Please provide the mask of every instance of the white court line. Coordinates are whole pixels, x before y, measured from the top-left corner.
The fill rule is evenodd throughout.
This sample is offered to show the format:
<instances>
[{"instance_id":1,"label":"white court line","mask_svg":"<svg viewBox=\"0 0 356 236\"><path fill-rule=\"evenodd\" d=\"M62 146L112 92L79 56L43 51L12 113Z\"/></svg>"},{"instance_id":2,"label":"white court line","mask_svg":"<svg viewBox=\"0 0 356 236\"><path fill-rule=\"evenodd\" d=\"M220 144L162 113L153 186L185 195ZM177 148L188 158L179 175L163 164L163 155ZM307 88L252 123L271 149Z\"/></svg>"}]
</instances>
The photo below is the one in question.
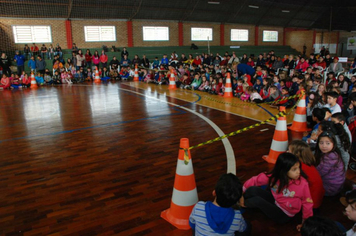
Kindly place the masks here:
<instances>
[{"instance_id":1,"label":"white court line","mask_svg":"<svg viewBox=\"0 0 356 236\"><path fill-rule=\"evenodd\" d=\"M211 107L211 106L198 103L196 103L197 105L208 108L213 109L237 116L241 117L255 121L260 122L264 121L262 120L260 120L253 118L245 116L244 115L231 112L221 109L215 107ZM159 93L158 91L150 91L151 93L156 92L161 95L164 96L180 100L185 101L191 103L191 101L181 98L179 98L171 96L168 94ZM123 84L132 88L136 88L141 89L146 91L148 91L144 88L133 86L130 84L134 82L129 82L129 84L123 83ZM270 123L266 123L266 125L276 126L274 124ZM183 90L186 92L193 94L198 94L189 91ZM181 90L179 89L175 90L181 92ZM201 96L203 98L200 94L197 95ZM288 125L292 123L287 124Z\"/></svg>"},{"instance_id":2,"label":"white court line","mask_svg":"<svg viewBox=\"0 0 356 236\"><path fill-rule=\"evenodd\" d=\"M160 101L187 111L199 117L209 124L216 132L219 136L223 136L225 134L216 124L206 117L201 114L183 106L177 105L177 104L162 100L158 98L150 96L145 95L145 94L134 91L127 89L119 88L119 90L121 90L137 94L145 97L150 99L154 99ZM223 143L225 149L227 160L227 173L232 173L236 175L236 165L234 152L232 148L231 144L227 138L221 140Z\"/></svg>"}]
</instances>

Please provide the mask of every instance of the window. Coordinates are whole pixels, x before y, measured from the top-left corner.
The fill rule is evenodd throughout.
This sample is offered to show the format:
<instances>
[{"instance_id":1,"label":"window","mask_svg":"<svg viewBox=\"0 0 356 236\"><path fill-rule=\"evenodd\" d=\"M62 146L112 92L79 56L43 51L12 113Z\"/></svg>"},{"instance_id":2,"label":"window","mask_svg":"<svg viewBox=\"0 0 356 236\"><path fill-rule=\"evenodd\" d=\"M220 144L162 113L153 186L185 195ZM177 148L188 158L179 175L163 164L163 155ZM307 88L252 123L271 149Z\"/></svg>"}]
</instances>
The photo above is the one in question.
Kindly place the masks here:
<instances>
[{"instance_id":1,"label":"window","mask_svg":"<svg viewBox=\"0 0 356 236\"><path fill-rule=\"evenodd\" d=\"M240 29L231 29L231 41L248 41L248 35L249 31L248 30Z\"/></svg>"},{"instance_id":2,"label":"window","mask_svg":"<svg viewBox=\"0 0 356 236\"><path fill-rule=\"evenodd\" d=\"M191 40L194 41L212 41L213 39L213 33L212 35L213 29L211 28L191 28Z\"/></svg>"},{"instance_id":3,"label":"window","mask_svg":"<svg viewBox=\"0 0 356 236\"><path fill-rule=\"evenodd\" d=\"M144 26L143 29L143 40L146 41L169 41L169 28L167 27L158 27Z\"/></svg>"},{"instance_id":4,"label":"window","mask_svg":"<svg viewBox=\"0 0 356 236\"><path fill-rule=\"evenodd\" d=\"M263 33L263 41L266 42L278 42L278 31L270 31L264 30Z\"/></svg>"},{"instance_id":5,"label":"window","mask_svg":"<svg viewBox=\"0 0 356 236\"><path fill-rule=\"evenodd\" d=\"M85 41L88 42L103 42L116 41L116 33L115 26L84 26L85 36Z\"/></svg>"},{"instance_id":6,"label":"window","mask_svg":"<svg viewBox=\"0 0 356 236\"><path fill-rule=\"evenodd\" d=\"M51 31L51 27L49 26L12 26L15 42L16 43L50 43L52 42Z\"/></svg>"}]
</instances>

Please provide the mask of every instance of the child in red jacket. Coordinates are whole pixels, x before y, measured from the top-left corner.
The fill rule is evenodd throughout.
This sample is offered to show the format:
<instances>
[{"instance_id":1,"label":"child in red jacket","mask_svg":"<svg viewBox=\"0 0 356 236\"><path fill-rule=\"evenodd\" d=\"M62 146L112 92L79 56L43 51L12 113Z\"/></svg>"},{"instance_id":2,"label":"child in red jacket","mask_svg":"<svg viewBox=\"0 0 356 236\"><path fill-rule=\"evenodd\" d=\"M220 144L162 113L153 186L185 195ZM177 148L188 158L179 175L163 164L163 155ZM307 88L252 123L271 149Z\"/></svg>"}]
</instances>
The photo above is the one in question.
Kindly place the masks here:
<instances>
[{"instance_id":1,"label":"child in red jacket","mask_svg":"<svg viewBox=\"0 0 356 236\"><path fill-rule=\"evenodd\" d=\"M298 157L301 162L301 168L308 177L307 181L308 181L310 193L314 203L313 208L316 209L320 207L322 203L325 192L320 174L316 168L316 160L308 144L300 140L293 140L289 146L288 151Z\"/></svg>"}]
</instances>

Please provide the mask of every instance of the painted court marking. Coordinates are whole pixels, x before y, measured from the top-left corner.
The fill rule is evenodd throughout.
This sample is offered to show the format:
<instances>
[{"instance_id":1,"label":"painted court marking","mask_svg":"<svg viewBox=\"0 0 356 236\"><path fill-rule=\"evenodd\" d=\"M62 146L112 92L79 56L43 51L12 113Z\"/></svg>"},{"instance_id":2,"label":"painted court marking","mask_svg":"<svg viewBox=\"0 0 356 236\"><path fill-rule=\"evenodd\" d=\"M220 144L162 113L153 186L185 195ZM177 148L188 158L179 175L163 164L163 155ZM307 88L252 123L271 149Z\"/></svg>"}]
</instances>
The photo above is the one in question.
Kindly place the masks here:
<instances>
[{"instance_id":1,"label":"painted court marking","mask_svg":"<svg viewBox=\"0 0 356 236\"><path fill-rule=\"evenodd\" d=\"M166 101L162 100L158 98L146 95L145 94L134 91L127 89L119 88L119 90L130 92L143 96L147 98L152 99L169 104L169 105L174 106L187 111L199 117L209 124L215 131L219 136L223 136L225 134L216 124L206 117L199 113L195 111L180 105ZM227 173L232 173L236 175L236 165L234 152L230 142L229 142L228 138L226 138L221 140L224 146L226 154L227 160ZM178 98L173 98L176 99Z\"/></svg>"}]
</instances>

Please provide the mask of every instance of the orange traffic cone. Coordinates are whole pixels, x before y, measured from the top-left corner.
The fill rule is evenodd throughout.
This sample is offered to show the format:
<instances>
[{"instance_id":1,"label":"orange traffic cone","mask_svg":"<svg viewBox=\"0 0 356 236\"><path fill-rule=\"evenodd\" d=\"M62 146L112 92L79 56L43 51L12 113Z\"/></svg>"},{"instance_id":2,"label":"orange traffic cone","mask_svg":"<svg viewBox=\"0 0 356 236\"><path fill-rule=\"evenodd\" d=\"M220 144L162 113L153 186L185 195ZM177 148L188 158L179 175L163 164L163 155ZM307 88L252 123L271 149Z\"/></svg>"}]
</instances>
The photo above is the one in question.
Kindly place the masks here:
<instances>
[{"instance_id":1,"label":"orange traffic cone","mask_svg":"<svg viewBox=\"0 0 356 236\"><path fill-rule=\"evenodd\" d=\"M101 83L101 80L99 74L98 68L96 66L95 77L94 82L97 83Z\"/></svg>"},{"instance_id":2,"label":"orange traffic cone","mask_svg":"<svg viewBox=\"0 0 356 236\"><path fill-rule=\"evenodd\" d=\"M269 153L268 155L264 155L262 158L268 162L268 163L275 164L277 159L280 154L286 152L288 148L288 138L287 123L285 115L284 117L280 117L278 118L273 138ZM281 106L280 109L281 112L286 110L285 107Z\"/></svg>"},{"instance_id":3,"label":"orange traffic cone","mask_svg":"<svg viewBox=\"0 0 356 236\"><path fill-rule=\"evenodd\" d=\"M305 93L304 93L302 98L299 102L296 109L293 121L292 126L289 127L290 130L298 132L303 132L311 130L307 128L306 114L306 110Z\"/></svg>"},{"instance_id":4,"label":"orange traffic cone","mask_svg":"<svg viewBox=\"0 0 356 236\"><path fill-rule=\"evenodd\" d=\"M168 89L176 89L176 85L174 71L172 68L169 80L169 85Z\"/></svg>"},{"instance_id":5,"label":"orange traffic cone","mask_svg":"<svg viewBox=\"0 0 356 236\"><path fill-rule=\"evenodd\" d=\"M33 89L37 89L38 87L37 83L35 79L34 74L35 73L31 72L31 84L30 88Z\"/></svg>"},{"instance_id":6,"label":"orange traffic cone","mask_svg":"<svg viewBox=\"0 0 356 236\"><path fill-rule=\"evenodd\" d=\"M192 163L190 151L187 151L188 155L189 156L185 156L185 151L183 148L189 148L189 140L186 138L182 138L180 141L180 147L177 164L174 186L173 191L170 208L161 212L161 217L179 229L187 230L190 229L189 222L189 217L194 206L198 202L198 198L195 180Z\"/></svg>"},{"instance_id":7,"label":"orange traffic cone","mask_svg":"<svg viewBox=\"0 0 356 236\"><path fill-rule=\"evenodd\" d=\"M136 64L135 66L135 72L133 81L139 81L138 68Z\"/></svg>"},{"instance_id":8,"label":"orange traffic cone","mask_svg":"<svg viewBox=\"0 0 356 236\"><path fill-rule=\"evenodd\" d=\"M232 87L231 82L230 73L227 73L226 83L225 84L225 88L224 97L229 98L233 97Z\"/></svg>"}]
</instances>

